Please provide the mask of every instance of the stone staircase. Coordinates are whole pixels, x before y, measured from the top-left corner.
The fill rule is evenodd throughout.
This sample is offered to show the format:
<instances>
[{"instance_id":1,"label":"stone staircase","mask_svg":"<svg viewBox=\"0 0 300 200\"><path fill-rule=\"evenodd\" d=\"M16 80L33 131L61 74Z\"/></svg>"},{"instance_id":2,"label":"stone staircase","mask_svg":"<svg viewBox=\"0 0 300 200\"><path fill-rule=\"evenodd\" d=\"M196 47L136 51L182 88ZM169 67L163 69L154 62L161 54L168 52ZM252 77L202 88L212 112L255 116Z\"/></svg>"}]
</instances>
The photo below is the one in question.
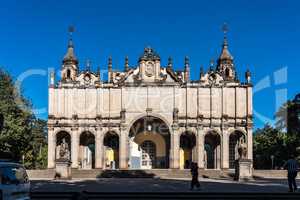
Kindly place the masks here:
<instances>
[{"instance_id":1,"label":"stone staircase","mask_svg":"<svg viewBox=\"0 0 300 200\"><path fill-rule=\"evenodd\" d=\"M86 170L72 169L72 179L84 179L107 178L150 178L173 179L182 179L191 178L190 170L168 169L163 169L141 170L108 170L94 169ZM199 170L199 176L206 178L232 178L234 173L233 171L211 170ZM27 170L30 179L54 179L55 175L55 169L46 169L44 170Z\"/></svg>"}]
</instances>

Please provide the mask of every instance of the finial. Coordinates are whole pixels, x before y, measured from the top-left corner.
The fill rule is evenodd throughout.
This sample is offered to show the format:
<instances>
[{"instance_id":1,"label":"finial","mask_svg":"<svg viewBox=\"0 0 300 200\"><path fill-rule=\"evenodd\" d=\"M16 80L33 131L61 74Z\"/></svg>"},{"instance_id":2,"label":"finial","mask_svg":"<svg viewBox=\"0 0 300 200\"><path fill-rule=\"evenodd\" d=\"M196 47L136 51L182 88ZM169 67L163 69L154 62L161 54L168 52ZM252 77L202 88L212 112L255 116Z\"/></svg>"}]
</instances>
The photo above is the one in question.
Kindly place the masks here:
<instances>
[{"instance_id":1,"label":"finial","mask_svg":"<svg viewBox=\"0 0 300 200\"><path fill-rule=\"evenodd\" d=\"M249 83L251 83L251 73L249 69L249 67L245 73L246 82Z\"/></svg>"},{"instance_id":2,"label":"finial","mask_svg":"<svg viewBox=\"0 0 300 200\"><path fill-rule=\"evenodd\" d=\"M222 27L222 28L224 35L223 46L227 46L228 44L227 40L228 26L226 22L225 21Z\"/></svg>"},{"instance_id":3,"label":"finial","mask_svg":"<svg viewBox=\"0 0 300 200\"><path fill-rule=\"evenodd\" d=\"M214 59L211 59L210 62L210 69L208 70L213 71L214 63Z\"/></svg>"},{"instance_id":4,"label":"finial","mask_svg":"<svg viewBox=\"0 0 300 200\"><path fill-rule=\"evenodd\" d=\"M201 65L200 70L200 79L204 76L204 72L203 65Z\"/></svg>"},{"instance_id":5,"label":"finial","mask_svg":"<svg viewBox=\"0 0 300 200\"><path fill-rule=\"evenodd\" d=\"M189 65L189 57L187 56L185 56L185 65Z\"/></svg>"},{"instance_id":6,"label":"finial","mask_svg":"<svg viewBox=\"0 0 300 200\"><path fill-rule=\"evenodd\" d=\"M129 59L127 55L125 58L125 72L129 71Z\"/></svg>"},{"instance_id":7,"label":"finial","mask_svg":"<svg viewBox=\"0 0 300 200\"><path fill-rule=\"evenodd\" d=\"M112 70L112 58L113 57L109 56L108 63L108 71L111 72Z\"/></svg>"},{"instance_id":8,"label":"finial","mask_svg":"<svg viewBox=\"0 0 300 200\"><path fill-rule=\"evenodd\" d=\"M73 42L72 37L75 30L74 26L69 26L68 30L69 36L69 40L68 45L69 49L71 47L73 47Z\"/></svg>"},{"instance_id":9,"label":"finial","mask_svg":"<svg viewBox=\"0 0 300 200\"><path fill-rule=\"evenodd\" d=\"M168 60L168 66L167 66L170 70L172 68L173 62L171 57L169 57Z\"/></svg>"},{"instance_id":10,"label":"finial","mask_svg":"<svg viewBox=\"0 0 300 200\"><path fill-rule=\"evenodd\" d=\"M90 71L91 67L91 62L88 58L86 61L86 71Z\"/></svg>"},{"instance_id":11,"label":"finial","mask_svg":"<svg viewBox=\"0 0 300 200\"><path fill-rule=\"evenodd\" d=\"M50 75L50 86L54 86L55 82L55 74L54 70L51 70Z\"/></svg>"}]
</instances>

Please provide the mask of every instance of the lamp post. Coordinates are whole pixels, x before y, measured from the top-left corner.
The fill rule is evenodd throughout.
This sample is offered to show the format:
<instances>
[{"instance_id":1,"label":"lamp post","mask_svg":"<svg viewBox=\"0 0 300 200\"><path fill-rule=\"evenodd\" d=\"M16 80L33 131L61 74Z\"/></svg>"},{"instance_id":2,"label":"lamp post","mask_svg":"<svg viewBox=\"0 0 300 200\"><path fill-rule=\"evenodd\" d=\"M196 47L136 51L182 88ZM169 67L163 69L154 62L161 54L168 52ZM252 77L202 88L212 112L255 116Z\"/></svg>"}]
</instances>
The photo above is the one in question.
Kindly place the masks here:
<instances>
[{"instance_id":1,"label":"lamp post","mask_svg":"<svg viewBox=\"0 0 300 200\"><path fill-rule=\"evenodd\" d=\"M274 169L274 155L272 155L270 156L272 164L271 169Z\"/></svg>"}]
</instances>

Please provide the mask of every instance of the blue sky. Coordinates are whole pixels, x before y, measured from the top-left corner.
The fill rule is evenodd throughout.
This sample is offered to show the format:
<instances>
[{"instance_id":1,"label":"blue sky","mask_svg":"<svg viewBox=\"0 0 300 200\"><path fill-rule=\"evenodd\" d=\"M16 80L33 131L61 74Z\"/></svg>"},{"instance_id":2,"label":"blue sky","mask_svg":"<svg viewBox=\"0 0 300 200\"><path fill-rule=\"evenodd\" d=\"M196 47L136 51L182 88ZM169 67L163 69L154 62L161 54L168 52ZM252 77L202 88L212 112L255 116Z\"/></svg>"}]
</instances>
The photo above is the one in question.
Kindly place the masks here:
<instances>
[{"instance_id":1,"label":"blue sky","mask_svg":"<svg viewBox=\"0 0 300 200\"><path fill-rule=\"evenodd\" d=\"M82 70L87 59L91 60L93 70L98 66L105 70L108 56L113 56L114 69L123 69L124 57L128 54L130 65L136 65L138 56L142 53L144 47L150 45L159 53L162 59L162 64L166 65L168 56L172 56L175 69L183 68L184 56L190 56L192 79L198 79L201 64L208 69L210 59L216 59L220 53L223 36L221 29L223 23L227 21L229 28L228 38L231 52L235 59L236 68L240 79L244 80L244 73L247 68L251 69L254 85L265 79L262 85L267 85L268 78L271 85L254 93L254 110L267 119L273 119L277 103L276 94L282 102L286 89L288 99L300 92L299 76L300 68L299 50L300 44L300 26L299 1L249 1L245 0L235 1L173 1L158 1L154 0L148 1L54 1L12 1L1 2L0 13L0 66L7 70L16 78L25 71L31 69L39 69L46 70L50 68L60 69L61 61L65 53L68 37L67 29L70 24L74 25L76 30L74 34L75 49ZM25 95L31 99L35 108L47 107L48 77L35 75L25 79L22 85ZM261 127L266 121L255 115L255 127ZM47 113L38 115L46 120ZM286 81L284 74L286 68L287 76Z\"/></svg>"}]
</instances>

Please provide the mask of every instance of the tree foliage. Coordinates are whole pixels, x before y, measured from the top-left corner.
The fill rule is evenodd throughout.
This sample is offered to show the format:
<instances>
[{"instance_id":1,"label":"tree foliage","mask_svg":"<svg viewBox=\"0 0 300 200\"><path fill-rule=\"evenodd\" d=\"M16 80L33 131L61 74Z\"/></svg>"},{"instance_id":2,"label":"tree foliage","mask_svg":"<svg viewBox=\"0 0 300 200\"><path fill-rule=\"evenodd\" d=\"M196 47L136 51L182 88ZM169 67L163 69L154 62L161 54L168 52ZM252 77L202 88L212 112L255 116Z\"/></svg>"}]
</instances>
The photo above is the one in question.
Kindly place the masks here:
<instances>
[{"instance_id":1,"label":"tree foliage","mask_svg":"<svg viewBox=\"0 0 300 200\"><path fill-rule=\"evenodd\" d=\"M288 101L282 105L276 113L275 116L277 120L274 128L269 125L265 125L265 127L261 129L257 129L254 134L254 164L255 168L259 168L270 169L272 166L271 156L274 155L274 166L280 168L287 159L289 155L294 155L300 161L300 122L299 118L300 114L300 105L298 101L294 100L292 101Z\"/></svg>"},{"instance_id":2,"label":"tree foliage","mask_svg":"<svg viewBox=\"0 0 300 200\"><path fill-rule=\"evenodd\" d=\"M36 118L32 111L30 102L15 88L14 82L11 76L5 71L0 68L0 112L4 118L3 128L0 134L0 152L11 152L14 158L15 159L21 161L24 159L26 167L33 168L39 165L37 162L40 148L45 148L46 142L45 137L46 139L46 122L42 120Z\"/></svg>"}]
</instances>

